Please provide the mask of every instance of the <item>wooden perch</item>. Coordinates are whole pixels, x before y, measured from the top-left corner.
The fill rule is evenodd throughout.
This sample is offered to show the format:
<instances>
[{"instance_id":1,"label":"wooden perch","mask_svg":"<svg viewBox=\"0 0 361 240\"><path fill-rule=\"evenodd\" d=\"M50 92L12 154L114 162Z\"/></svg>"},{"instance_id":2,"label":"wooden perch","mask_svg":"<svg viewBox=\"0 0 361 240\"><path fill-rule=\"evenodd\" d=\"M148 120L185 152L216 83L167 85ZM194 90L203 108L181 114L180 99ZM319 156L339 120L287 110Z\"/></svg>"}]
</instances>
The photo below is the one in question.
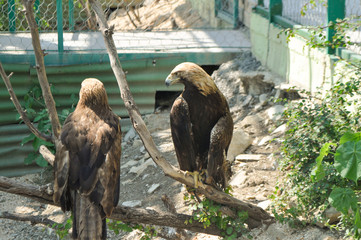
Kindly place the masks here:
<instances>
[{"instance_id":1,"label":"wooden perch","mask_svg":"<svg viewBox=\"0 0 361 240\"><path fill-rule=\"evenodd\" d=\"M48 81L45 68L44 59L44 54L41 48L38 27L35 20L33 6L34 0L22 0L23 4L25 7L25 16L27 20L31 33L32 40L32 44L34 49L36 68L38 79L41 87L44 100L49 115L50 121L52 126L53 136L54 137L53 142L59 138L61 127L57 113L56 108L55 102L51 93L50 87Z\"/></svg>"},{"instance_id":2,"label":"wooden perch","mask_svg":"<svg viewBox=\"0 0 361 240\"><path fill-rule=\"evenodd\" d=\"M32 133L39 138L44 140L47 141L52 141L52 140L51 136L43 134L35 127L27 116L27 115L23 110L19 101L14 91L10 81L11 73L8 77L2 65L0 62L0 74L5 84L10 95L10 98L14 105L18 113L20 114L21 118L27 126Z\"/></svg>"},{"instance_id":3,"label":"wooden perch","mask_svg":"<svg viewBox=\"0 0 361 240\"><path fill-rule=\"evenodd\" d=\"M118 220L127 223L142 224L146 224L172 227L180 229L186 229L194 232L198 232L221 236L220 230L215 226L211 226L205 229L201 223L195 221L191 224L185 224L185 221L190 219L192 216L188 215L164 212L148 209L117 206L114 210L110 218L111 219ZM10 178L0 176L0 191L2 191L26 197L45 204L57 205L52 201L52 189L48 186L39 186L27 183L25 184Z\"/></svg>"},{"instance_id":4,"label":"wooden perch","mask_svg":"<svg viewBox=\"0 0 361 240\"><path fill-rule=\"evenodd\" d=\"M123 69L120 62L112 36L113 32L113 28L108 26L107 22L100 4L95 0L89 0L89 2L96 15L100 30L102 33L109 56L111 66L118 83L123 101L130 117L134 128L138 133L145 147L149 154L158 166L161 167L165 174L180 182L189 186L194 187L194 182L192 176L186 176L184 172L171 165L162 155L156 146L142 118L130 92ZM250 228L255 228L261 226L263 222L272 220L272 217L260 207L245 203L223 192L219 191L212 187L204 184L200 182L197 191L213 201L232 207L238 208L239 210L248 212L248 216L247 223Z\"/></svg>"}]
</instances>

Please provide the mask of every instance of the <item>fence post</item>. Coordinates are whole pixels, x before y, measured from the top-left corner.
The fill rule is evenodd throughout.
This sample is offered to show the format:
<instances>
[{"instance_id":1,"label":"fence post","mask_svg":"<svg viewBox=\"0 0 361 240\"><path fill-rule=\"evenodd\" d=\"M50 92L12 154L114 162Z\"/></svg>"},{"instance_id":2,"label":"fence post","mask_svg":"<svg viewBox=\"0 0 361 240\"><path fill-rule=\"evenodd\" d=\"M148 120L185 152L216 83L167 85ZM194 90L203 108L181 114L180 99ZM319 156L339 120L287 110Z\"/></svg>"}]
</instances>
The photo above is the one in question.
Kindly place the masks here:
<instances>
[{"instance_id":1,"label":"fence post","mask_svg":"<svg viewBox=\"0 0 361 240\"><path fill-rule=\"evenodd\" d=\"M69 29L70 31L74 31L74 0L69 0L68 4L69 6Z\"/></svg>"},{"instance_id":2,"label":"fence post","mask_svg":"<svg viewBox=\"0 0 361 240\"><path fill-rule=\"evenodd\" d=\"M327 17L327 23L334 22L337 20L335 19L343 19L345 16L345 0L328 0ZM330 42L332 42L333 37L335 34L335 30L331 28L328 28L327 31L327 40ZM332 54L336 53L335 52L335 48L329 47L328 46L327 53Z\"/></svg>"},{"instance_id":3,"label":"fence post","mask_svg":"<svg viewBox=\"0 0 361 240\"><path fill-rule=\"evenodd\" d=\"M58 42L58 52L61 53L64 51L63 42L63 13L62 4L62 0L56 0L57 19L57 24Z\"/></svg>"},{"instance_id":4,"label":"fence post","mask_svg":"<svg viewBox=\"0 0 361 240\"><path fill-rule=\"evenodd\" d=\"M278 15L282 15L282 0L270 0L269 3L269 21L272 22L273 22L273 16Z\"/></svg>"},{"instance_id":5,"label":"fence post","mask_svg":"<svg viewBox=\"0 0 361 240\"><path fill-rule=\"evenodd\" d=\"M16 31L16 14L15 12L16 8L15 4L15 0L9 0L8 3L8 15L9 27L9 31L13 33Z\"/></svg>"},{"instance_id":6,"label":"fence post","mask_svg":"<svg viewBox=\"0 0 361 240\"><path fill-rule=\"evenodd\" d=\"M239 2L238 0L234 0L234 5L233 5L234 7L233 16L234 18L233 27L235 30L238 26L239 18Z\"/></svg>"}]
</instances>

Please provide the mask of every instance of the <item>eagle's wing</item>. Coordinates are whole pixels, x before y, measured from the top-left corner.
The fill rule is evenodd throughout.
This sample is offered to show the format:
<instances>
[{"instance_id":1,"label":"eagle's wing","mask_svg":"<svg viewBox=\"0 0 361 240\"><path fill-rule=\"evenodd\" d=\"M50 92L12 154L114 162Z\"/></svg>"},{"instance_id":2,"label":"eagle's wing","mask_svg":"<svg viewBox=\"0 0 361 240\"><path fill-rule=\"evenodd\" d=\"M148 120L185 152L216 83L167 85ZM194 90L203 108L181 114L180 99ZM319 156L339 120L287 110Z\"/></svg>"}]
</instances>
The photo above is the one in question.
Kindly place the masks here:
<instances>
[{"instance_id":1,"label":"eagle's wing","mask_svg":"<svg viewBox=\"0 0 361 240\"><path fill-rule=\"evenodd\" d=\"M230 142L231 142L233 130L233 121L229 111L225 116L221 117L212 129L210 139L210 144L208 154L208 164L207 168L208 176L206 182L209 184L215 185L215 183L220 183L223 189L227 184L228 176L230 173L230 168L226 161L226 156Z\"/></svg>"},{"instance_id":2,"label":"eagle's wing","mask_svg":"<svg viewBox=\"0 0 361 240\"><path fill-rule=\"evenodd\" d=\"M197 171L195 154L194 147L194 143L192 129L188 104L184 98L178 97L174 102L171 111L170 116L170 120L172 137L178 161L180 169L184 171L191 171L189 172Z\"/></svg>"}]
</instances>

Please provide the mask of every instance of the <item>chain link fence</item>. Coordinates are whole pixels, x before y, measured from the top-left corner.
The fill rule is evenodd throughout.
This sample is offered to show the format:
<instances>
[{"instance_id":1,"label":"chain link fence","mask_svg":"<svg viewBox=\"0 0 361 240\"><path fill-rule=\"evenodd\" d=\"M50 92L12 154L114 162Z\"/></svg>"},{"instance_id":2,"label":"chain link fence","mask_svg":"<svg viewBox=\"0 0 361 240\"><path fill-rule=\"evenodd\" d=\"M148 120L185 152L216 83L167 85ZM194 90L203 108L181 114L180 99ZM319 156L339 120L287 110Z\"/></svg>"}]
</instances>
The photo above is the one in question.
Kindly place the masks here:
<instances>
[{"instance_id":1,"label":"chain link fence","mask_svg":"<svg viewBox=\"0 0 361 240\"><path fill-rule=\"evenodd\" d=\"M114 38L117 48L126 51L134 49L143 50L176 50L188 48L205 48L220 47L233 48L239 40L239 35L233 31L227 31L220 35L214 36L216 29L203 19L187 0L99 0L107 18L109 26L114 26ZM39 27L42 48L48 51L58 51L61 43L64 51L78 51L82 50L93 51L105 49L103 38L97 30L96 18L89 5L88 0L36 0L34 5L35 17ZM20 0L0 0L0 45L2 51L32 51L31 37L28 35L29 27L25 18L24 8ZM235 7L236 0L220 0L221 11L232 15ZM59 28L65 34L59 40ZM171 36L165 32L172 32ZM226 26L221 29L226 30ZM204 31L208 31L205 35Z\"/></svg>"},{"instance_id":2,"label":"chain link fence","mask_svg":"<svg viewBox=\"0 0 361 240\"><path fill-rule=\"evenodd\" d=\"M327 10L326 3L316 1L315 5L310 4L310 0L282 0L283 7L282 10L282 16L283 16L299 24L307 26L312 26L327 25ZM301 15L301 9L306 8L305 15Z\"/></svg>"},{"instance_id":3,"label":"chain link fence","mask_svg":"<svg viewBox=\"0 0 361 240\"><path fill-rule=\"evenodd\" d=\"M348 18L353 18L354 20L353 19L354 22L359 21L360 27L359 27L353 31L349 31L346 33L346 37L350 37L350 42L352 43L348 45L347 48L359 54L361 54L361 0L346 0L345 6L346 5L345 13L345 17Z\"/></svg>"}]
</instances>

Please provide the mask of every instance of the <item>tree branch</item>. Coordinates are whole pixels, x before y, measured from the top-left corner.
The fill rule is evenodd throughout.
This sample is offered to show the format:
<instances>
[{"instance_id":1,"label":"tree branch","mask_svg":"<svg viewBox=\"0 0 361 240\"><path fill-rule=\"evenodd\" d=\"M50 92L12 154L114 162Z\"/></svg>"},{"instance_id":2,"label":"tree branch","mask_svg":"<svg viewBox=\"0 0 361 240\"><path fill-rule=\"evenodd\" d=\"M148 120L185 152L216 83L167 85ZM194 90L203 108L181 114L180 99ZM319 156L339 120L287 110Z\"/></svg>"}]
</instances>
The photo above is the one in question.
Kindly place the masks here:
<instances>
[{"instance_id":1,"label":"tree branch","mask_svg":"<svg viewBox=\"0 0 361 240\"><path fill-rule=\"evenodd\" d=\"M52 128L54 140L59 138L61 127L57 113L55 103L51 92L46 73L44 61L44 54L41 48L38 27L35 20L33 6L34 0L22 0L23 4L25 7L25 16L28 22L31 33L32 39L32 43L34 50L36 66L36 69L43 96L48 112Z\"/></svg>"},{"instance_id":2,"label":"tree branch","mask_svg":"<svg viewBox=\"0 0 361 240\"><path fill-rule=\"evenodd\" d=\"M156 146L142 118L131 94L127 83L125 75L120 62L112 36L113 32L113 27L109 28L102 9L98 1L94 0L88 0L97 17L97 20L104 39L109 56L111 66L118 83L124 103L132 122L134 128L138 133L147 151L157 165L162 168L163 172L168 176L188 186L195 187L193 179L191 176L186 176L184 172L171 165L162 155ZM222 204L238 208L239 210L248 212L247 224L251 228L259 227L264 221L273 219L268 213L261 208L241 201L223 192L219 191L212 187L204 184L200 181L197 191L203 194L208 198Z\"/></svg>"},{"instance_id":3,"label":"tree branch","mask_svg":"<svg viewBox=\"0 0 361 240\"><path fill-rule=\"evenodd\" d=\"M10 81L10 76L11 78L12 72L8 77L6 74L0 61L0 74L5 84L10 95L10 98L14 105L18 113L20 114L21 118L33 134L39 138L44 140L47 141L52 141L52 140L51 136L41 133L32 123L29 119L26 114L23 110L19 101L14 91Z\"/></svg>"},{"instance_id":4,"label":"tree branch","mask_svg":"<svg viewBox=\"0 0 361 240\"><path fill-rule=\"evenodd\" d=\"M16 213L2 212L0 212L0 218L11 219L11 220L20 221L30 221L32 225L37 224L43 224L51 227L55 224L57 224L57 223L47 218L40 216L28 215Z\"/></svg>"},{"instance_id":5,"label":"tree branch","mask_svg":"<svg viewBox=\"0 0 361 240\"><path fill-rule=\"evenodd\" d=\"M118 220L126 223L143 224L148 224L162 226L166 226L181 229L186 229L194 232L198 232L221 236L220 230L215 226L211 226L205 229L201 223L195 221L191 224L185 224L185 221L190 219L193 216L182 214L177 214L158 211L148 209L125 207L117 206L110 217L110 219ZM48 186L38 186L26 183L20 183L20 182L10 178L0 176L0 191L2 191L26 197L45 204L57 205L53 202L52 198L53 190Z\"/></svg>"}]
</instances>

